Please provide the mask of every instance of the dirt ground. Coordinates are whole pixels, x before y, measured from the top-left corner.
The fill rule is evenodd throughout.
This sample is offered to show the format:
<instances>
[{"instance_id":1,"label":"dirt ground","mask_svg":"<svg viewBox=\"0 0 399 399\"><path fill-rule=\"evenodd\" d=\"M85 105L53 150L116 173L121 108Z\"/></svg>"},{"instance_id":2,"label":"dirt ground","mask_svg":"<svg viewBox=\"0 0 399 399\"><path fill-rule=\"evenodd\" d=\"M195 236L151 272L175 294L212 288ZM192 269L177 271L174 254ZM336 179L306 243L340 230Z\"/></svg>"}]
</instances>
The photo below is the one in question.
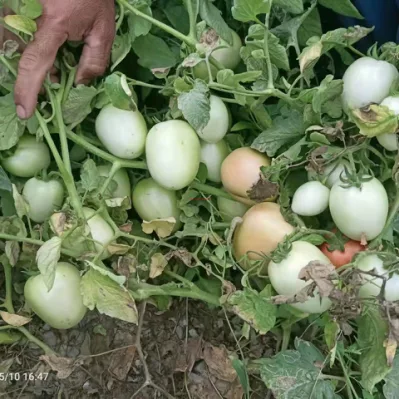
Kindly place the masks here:
<instances>
[{"instance_id":1,"label":"dirt ground","mask_svg":"<svg viewBox=\"0 0 399 399\"><path fill-rule=\"evenodd\" d=\"M241 322L231 316L228 323L222 309L211 310L205 305L193 301L181 300L175 302L169 311L160 312L148 303L144 315L140 337L142 352L146 365L140 359L140 353L134 345L137 333L137 326L115 320L92 312L76 329L65 331L52 330L35 319L30 325L30 331L45 342L59 354L61 358L39 358L42 354L34 345L27 343L0 347L0 373L18 373L20 381L0 381L0 399L53 398L67 398L148 399L152 398L229 399L240 399L244 394L232 365L230 355L239 351L234 335L241 338ZM239 344L246 359L271 356L276 343L269 336L259 337L251 335L249 339L242 339ZM256 375L250 378L252 399L262 399L269 397L266 388ZM35 380L27 378L29 372L36 372Z\"/></svg>"}]
</instances>

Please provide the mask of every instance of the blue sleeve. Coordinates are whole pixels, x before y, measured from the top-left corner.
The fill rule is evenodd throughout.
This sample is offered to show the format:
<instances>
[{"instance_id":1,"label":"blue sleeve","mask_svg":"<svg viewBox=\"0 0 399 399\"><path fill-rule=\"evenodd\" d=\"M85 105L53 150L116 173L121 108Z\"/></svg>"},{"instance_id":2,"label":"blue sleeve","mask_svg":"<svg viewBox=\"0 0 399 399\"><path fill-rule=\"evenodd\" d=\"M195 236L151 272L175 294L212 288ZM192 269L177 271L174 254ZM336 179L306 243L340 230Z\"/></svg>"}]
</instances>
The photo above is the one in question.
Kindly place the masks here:
<instances>
[{"instance_id":1,"label":"blue sleeve","mask_svg":"<svg viewBox=\"0 0 399 399\"><path fill-rule=\"evenodd\" d=\"M357 7L359 11L363 16L365 20L359 20L352 18L341 17L341 22L343 26L349 26L358 25L370 27L374 26L375 28L371 35L360 43L359 47L366 49L376 42L382 44L389 41L394 42L399 41L398 29L399 23L399 0L352 0L353 4Z\"/></svg>"}]
</instances>

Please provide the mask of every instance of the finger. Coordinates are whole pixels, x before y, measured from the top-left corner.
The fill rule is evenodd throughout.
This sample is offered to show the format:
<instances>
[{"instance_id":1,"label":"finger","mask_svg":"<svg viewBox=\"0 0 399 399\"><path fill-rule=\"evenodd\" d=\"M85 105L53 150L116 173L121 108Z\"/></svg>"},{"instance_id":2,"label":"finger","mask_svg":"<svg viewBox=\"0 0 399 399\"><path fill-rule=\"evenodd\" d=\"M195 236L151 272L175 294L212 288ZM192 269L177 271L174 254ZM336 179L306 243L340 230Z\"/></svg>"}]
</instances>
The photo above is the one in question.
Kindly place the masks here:
<instances>
[{"instance_id":1,"label":"finger","mask_svg":"<svg viewBox=\"0 0 399 399\"><path fill-rule=\"evenodd\" d=\"M28 119L33 113L37 104L37 97L48 72L50 71L53 65L59 48L67 39L67 34L58 31L48 24L43 23L35 35L34 39L27 47L22 55L18 68L18 74L15 87L15 101L17 108L17 114L22 119Z\"/></svg>"},{"instance_id":2,"label":"finger","mask_svg":"<svg viewBox=\"0 0 399 399\"><path fill-rule=\"evenodd\" d=\"M111 18L97 22L90 33L85 39L85 44L79 64L75 82L78 84L86 84L95 77L103 75L108 65L112 46L115 34L115 25L113 16L110 15Z\"/></svg>"}]
</instances>

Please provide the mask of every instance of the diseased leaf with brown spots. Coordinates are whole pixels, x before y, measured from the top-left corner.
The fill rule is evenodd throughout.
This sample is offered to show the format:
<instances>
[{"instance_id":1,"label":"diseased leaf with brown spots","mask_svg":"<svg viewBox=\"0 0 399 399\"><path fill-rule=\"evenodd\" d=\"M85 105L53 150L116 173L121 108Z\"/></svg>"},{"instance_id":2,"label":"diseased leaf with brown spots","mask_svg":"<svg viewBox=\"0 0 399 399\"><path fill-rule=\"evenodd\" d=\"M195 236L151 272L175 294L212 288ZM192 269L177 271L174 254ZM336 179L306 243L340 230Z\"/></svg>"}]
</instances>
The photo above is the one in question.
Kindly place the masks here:
<instances>
[{"instance_id":1,"label":"diseased leaf with brown spots","mask_svg":"<svg viewBox=\"0 0 399 399\"><path fill-rule=\"evenodd\" d=\"M331 264L324 264L318 261L311 261L308 265L301 269L298 277L306 281L313 280L317 286L319 293L321 297L329 297L332 291L336 288L332 280L335 276L336 279L336 271L335 267Z\"/></svg>"}]
</instances>

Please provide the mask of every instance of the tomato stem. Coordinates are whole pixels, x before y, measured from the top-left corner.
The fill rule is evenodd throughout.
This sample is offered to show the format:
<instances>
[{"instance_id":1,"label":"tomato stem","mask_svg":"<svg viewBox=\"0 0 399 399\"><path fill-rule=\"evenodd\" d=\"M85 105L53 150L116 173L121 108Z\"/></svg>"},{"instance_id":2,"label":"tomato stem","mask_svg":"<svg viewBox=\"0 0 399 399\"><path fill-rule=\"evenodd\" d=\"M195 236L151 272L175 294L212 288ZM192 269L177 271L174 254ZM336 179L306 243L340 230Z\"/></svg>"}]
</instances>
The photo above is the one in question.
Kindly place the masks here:
<instances>
[{"instance_id":1,"label":"tomato stem","mask_svg":"<svg viewBox=\"0 0 399 399\"><path fill-rule=\"evenodd\" d=\"M124 0L117 0L118 3L137 16L142 18L150 22L154 25L180 40L189 46L194 48L197 43L196 39L190 36L186 36L180 32L156 19L140 11L135 7L131 5L128 1Z\"/></svg>"},{"instance_id":2,"label":"tomato stem","mask_svg":"<svg viewBox=\"0 0 399 399\"><path fill-rule=\"evenodd\" d=\"M141 169L146 170L147 168L145 161L138 161L122 159L108 153L100 149L94 145L90 143L84 138L76 134L69 130L67 132L67 137L72 141L91 153L111 163L118 162L121 167L135 169Z\"/></svg>"},{"instance_id":3,"label":"tomato stem","mask_svg":"<svg viewBox=\"0 0 399 399\"><path fill-rule=\"evenodd\" d=\"M193 182L190 187L194 189L196 189L204 193L216 196L216 197L220 197L232 200L234 200L234 198L227 192L221 189L205 184L197 182Z\"/></svg>"},{"instance_id":4,"label":"tomato stem","mask_svg":"<svg viewBox=\"0 0 399 399\"><path fill-rule=\"evenodd\" d=\"M185 0L184 3L187 10L189 16L190 32L189 37L196 41L197 37L196 25L198 12L198 8L197 6L197 10L194 10L192 1L190 0Z\"/></svg>"},{"instance_id":5,"label":"tomato stem","mask_svg":"<svg viewBox=\"0 0 399 399\"><path fill-rule=\"evenodd\" d=\"M121 168L119 161L115 161L117 162L114 162L108 176L101 189L100 190L100 194L103 196L105 192L109 186L115 175Z\"/></svg>"},{"instance_id":6,"label":"tomato stem","mask_svg":"<svg viewBox=\"0 0 399 399\"><path fill-rule=\"evenodd\" d=\"M264 31L265 29L264 36L264 53L266 60L267 67L268 73L268 82L267 86L269 90L274 90L273 74L273 70L271 60L269 49L269 28L270 12L273 4L272 3L273 0L270 0L270 10L268 14L267 12L265 18Z\"/></svg>"}]
</instances>

